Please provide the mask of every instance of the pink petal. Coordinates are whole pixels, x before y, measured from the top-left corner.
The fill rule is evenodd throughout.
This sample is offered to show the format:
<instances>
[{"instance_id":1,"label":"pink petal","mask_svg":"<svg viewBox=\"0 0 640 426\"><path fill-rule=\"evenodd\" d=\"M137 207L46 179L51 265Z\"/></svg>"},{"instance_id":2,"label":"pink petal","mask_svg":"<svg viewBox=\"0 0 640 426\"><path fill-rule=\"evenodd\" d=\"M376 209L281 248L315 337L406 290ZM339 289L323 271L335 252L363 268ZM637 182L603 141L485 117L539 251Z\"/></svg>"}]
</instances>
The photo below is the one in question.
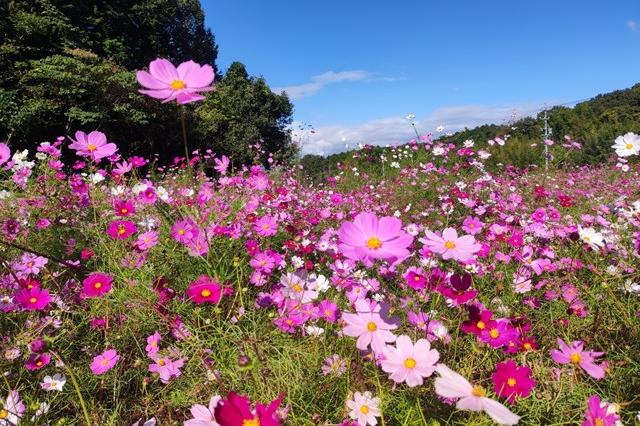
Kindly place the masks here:
<instances>
[{"instance_id":1,"label":"pink petal","mask_svg":"<svg viewBox=\"0 0 640 426\"><path fill-rule=\"evenodd\" d=\"M506 407L500 403L494 400L487 398L481 398L484 411L497 423L503 425L514 425L518 423L520 419L520 417L512 412Z\"/></svg>"},{"instance_id":2,"label":"pink petal","mask_svg":"<svg viewBox=\"0 0 640 426\"><path fill-rule=\"evenodd\" d=\"M165 83L152 76L152 75L145 71L137 71L136 76L138 82L143 86L149 89L153 89L158 90L165 89L169 86Z\"/></svg>"},{"instance_id":3,"label":"pink petal","mask_svg":"<svg viewBox=\"0 0 640 426\"><path fill-rule=\"evenodd\" d=\"M165 59L159 58L150 63L149 67L150 73L152 76L168 85L175 80L179 79L179 76L177 70L173 64L169 61Z\"/></svg>"}]
</instances>

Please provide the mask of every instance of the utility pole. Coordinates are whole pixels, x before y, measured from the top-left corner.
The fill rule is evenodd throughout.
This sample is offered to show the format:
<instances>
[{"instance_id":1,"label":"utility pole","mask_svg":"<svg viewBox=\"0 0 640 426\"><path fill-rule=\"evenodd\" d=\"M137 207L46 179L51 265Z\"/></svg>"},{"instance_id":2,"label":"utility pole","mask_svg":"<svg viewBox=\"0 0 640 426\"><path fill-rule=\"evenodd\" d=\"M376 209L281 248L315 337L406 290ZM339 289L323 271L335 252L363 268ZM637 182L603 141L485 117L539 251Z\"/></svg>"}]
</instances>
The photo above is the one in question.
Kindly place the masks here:
<instances>
[{"instance_id":1,"label":"utility pole","mask_svg":"<svg viewBox=\"0 0 640 426\"><path fill-rule=\"evenodd\" d=\"M545 142L551 137L552 133L552 129L548 124L548 118L547 109L546 111L545 109L543 118L544 120L544 127L542 128L543 132L543 141L545 153L545 173L549 172L548 171L548 144Z\"/></svg>"}]
</instances>

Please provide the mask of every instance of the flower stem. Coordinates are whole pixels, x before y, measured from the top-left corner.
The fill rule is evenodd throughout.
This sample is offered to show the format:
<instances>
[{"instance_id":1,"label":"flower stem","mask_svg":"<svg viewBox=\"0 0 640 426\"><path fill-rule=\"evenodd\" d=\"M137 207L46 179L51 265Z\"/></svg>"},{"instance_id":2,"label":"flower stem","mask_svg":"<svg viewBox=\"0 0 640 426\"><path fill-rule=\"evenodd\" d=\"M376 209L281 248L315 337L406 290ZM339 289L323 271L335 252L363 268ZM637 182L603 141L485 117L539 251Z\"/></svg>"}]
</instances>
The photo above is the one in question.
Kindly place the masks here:
<instances>
[{"instance_id":1,"label":"flower stem","mask_svg":"<svg viewBox=\"0 0 640 426\"><path fill-rule=\"evenodd\" d=\"M186 161L187 165L190 165L190 161L188 145L187 138L186 128L185 117L185 107L181 105L180 108L181 121L182 131L183 140L185 152Z\"/></svg>"},{"instance_id":2,"label":"flower stem","mask_svg":"<svg viewBox=\"0 0 640 426\"><path fill-rule=\"evenodd\" d=\"M72 370L61 358L57 353L51 352L54 356L56 358L62 363L69 374L71 378L73 385L78 396L79 400L83 413L84 418L87 426L91 426L91 423L84 399L81 392L75 375Z\"/></svg>"}]
</instances>

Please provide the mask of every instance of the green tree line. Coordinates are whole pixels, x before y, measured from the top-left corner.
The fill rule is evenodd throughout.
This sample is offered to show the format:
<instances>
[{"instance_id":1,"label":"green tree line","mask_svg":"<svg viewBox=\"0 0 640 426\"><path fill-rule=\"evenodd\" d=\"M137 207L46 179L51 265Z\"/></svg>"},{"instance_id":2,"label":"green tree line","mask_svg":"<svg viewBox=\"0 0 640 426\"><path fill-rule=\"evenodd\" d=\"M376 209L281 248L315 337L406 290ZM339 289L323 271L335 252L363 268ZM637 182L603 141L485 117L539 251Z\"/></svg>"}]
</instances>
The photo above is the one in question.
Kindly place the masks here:
<instances>
[{"instance_id":1,"label":"green tree line","mask_svg":"<svg viewBox=\"0 0 640 426\"><path fill-rule=\"evenodd\" d=\"M189 147L211 149L217 153L230 155L236 164L250 162L254 155L249 146L261 140L263 149L284 160L292 158L297 152L287 129L294 109L286 94L273 94L263 78L250 76L242 63L235 61L222 76L216 66L218 50L214 35L204 24L204 14L199 0L7 0L0 2L0 137L16 148L32 148L38 143L73 133L76 129L102 131L119 146L122 154L152 155L157 152L165 162L182 153L181 130L178 120L178 110L176 104L163 104L139 94L134 70L145 68L154 58L163 57L177 64L188 59L212 65L216 71L216 90L208 93L206 101L187 105Z\"/></svg>"}]
</instances>

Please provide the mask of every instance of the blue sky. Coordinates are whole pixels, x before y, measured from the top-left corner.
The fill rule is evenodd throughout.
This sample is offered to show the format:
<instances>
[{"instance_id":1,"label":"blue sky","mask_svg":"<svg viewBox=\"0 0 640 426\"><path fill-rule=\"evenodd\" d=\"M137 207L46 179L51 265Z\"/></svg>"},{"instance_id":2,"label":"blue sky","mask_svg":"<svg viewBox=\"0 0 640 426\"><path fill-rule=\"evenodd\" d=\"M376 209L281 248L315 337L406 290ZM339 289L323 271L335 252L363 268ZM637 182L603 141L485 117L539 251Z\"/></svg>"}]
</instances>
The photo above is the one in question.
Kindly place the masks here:
<instances>
[{"instance_id":1,"label":"blue sky","mask_svg":"<svg viewBox=\"0 0 640 426\"><path fill-rule=\"evenodd\" d=\"M630 86L640 81L640 2L636 0L503 1L439 0L404 2L345 0L340 1L238 0L227 1L201 0L206 14L206 23L214 32L219 48L218 66L224 71L234 60L243 62L251 74L263 76L272 88L289 92L295 107L294 120L315 126L315 133L304 135L304 152L328 154L359 143L389 144L407 141L412 131L404 118L409 112L415 114L418 128L424 133L442 124L449 131L488 122L505 122L514 112L517 117L537 112L542 105L568 102L591 97L597 94Z\"/></svg>"}]
</instances>

